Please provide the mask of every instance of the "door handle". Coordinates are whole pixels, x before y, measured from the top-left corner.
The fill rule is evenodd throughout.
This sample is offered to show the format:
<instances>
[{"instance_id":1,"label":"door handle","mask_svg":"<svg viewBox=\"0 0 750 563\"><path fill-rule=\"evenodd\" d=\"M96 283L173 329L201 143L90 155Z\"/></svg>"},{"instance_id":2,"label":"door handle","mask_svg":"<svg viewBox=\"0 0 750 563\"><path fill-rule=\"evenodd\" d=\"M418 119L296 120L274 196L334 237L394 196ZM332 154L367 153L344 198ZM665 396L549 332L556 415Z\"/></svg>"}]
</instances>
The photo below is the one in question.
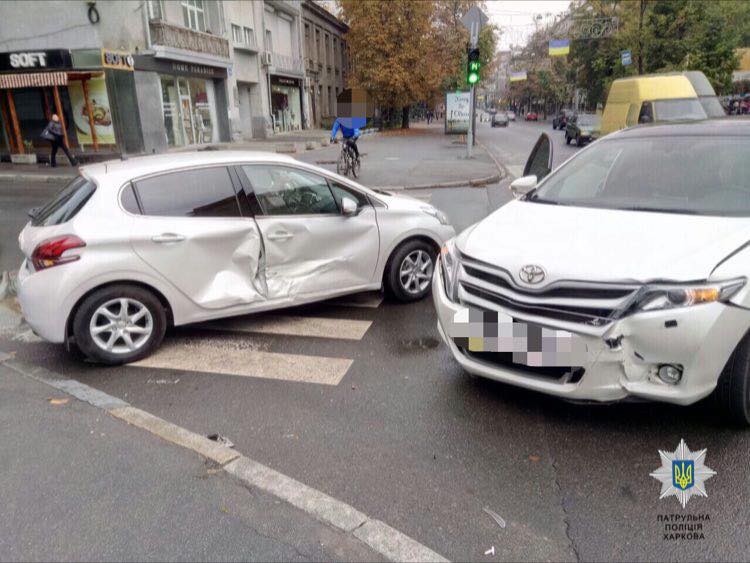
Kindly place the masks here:
<instances>
[{"instance_id":1,"label":"door handle","mask_svg":"<svg viewBox=\"0 0 750 563\"><path fill-rule=\"evenodd\" d=\"M163 233L159 235L156 235L151 238L152 242L159 243L174 243L184 241L185 237L182 235L174 233Z\"/></svg>"},{"instance_id":2,"label":"door handle","mask_svg":"<svg viewBox=\"0 0 750 563\"><path fill-rule=\"evenodd\" d=\"M278 231L268 235L268 239L271 240L286 240L295 236L291 233L284 231Z\"/></svg>"}]
</instances>

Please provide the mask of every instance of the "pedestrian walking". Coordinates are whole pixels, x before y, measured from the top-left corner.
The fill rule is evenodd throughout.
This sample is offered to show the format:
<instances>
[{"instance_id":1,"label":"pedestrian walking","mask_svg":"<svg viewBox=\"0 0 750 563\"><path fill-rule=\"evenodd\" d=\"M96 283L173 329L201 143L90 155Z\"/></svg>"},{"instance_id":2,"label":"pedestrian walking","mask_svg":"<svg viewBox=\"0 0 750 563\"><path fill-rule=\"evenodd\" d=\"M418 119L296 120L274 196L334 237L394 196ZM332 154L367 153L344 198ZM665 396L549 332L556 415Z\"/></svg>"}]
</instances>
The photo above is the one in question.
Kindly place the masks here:
<instances>
[{"instance_id":1,"label":"pedestrian walking","mask_svg":"<svg viewBox=\"0 0 750 563\"><path fill-rule=\"evenodd\" d=\"M41 134L42 139L50 141L51 145L50 164L51 167L57 167L56 155L59 148L61 147L73 167L78 164L76 159L70 152L64 141L63 131L58 114L53 114L51 119Z\"/></svg>"}]
</instances>

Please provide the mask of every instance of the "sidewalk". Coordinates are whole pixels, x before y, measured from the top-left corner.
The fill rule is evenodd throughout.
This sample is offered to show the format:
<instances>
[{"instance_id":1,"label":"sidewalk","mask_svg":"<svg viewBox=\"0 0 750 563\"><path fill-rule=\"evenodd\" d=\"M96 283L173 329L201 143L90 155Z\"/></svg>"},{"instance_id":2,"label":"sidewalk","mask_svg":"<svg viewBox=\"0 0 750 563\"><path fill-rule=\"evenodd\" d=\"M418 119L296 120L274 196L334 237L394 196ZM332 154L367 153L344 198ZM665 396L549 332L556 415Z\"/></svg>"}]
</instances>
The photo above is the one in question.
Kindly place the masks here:
<instances>
[{"instance_id":1,"label":"sidewalk","mask_svg":"<svg viewBox=\"0 0 750 563\"><path fill-rule=\"evenodd\" d=\"M383 558L359 540L260 490L248 488L196 454L158 439L58 390L17 373L0 363L0 441L3 445L0 520L0 560L193 560L324 561L339 560L377 561Z\"/></svg>"},{"instance_id":2,"label":"sidewalk","mask_svg":"<svg viewBox=\"0 0 750 563\"><path fill-rule=\"evenodd\" d=\"M466 159L466 143L461 143L458 136L444 134L442 123L433 124L417 123L407 130L395 130L363 135L358 143L362 159L360 175L357 181L369 187L395 190L483 185L497 182L502 178L502 173L484 148L479 145L475 145L472 159ZM287 153L301 161L319 165L333 171L340 152L340 144L327 146L330 132L322 130L309 130L280 134L269 140L214 144L199 150L248 150ZM51 168L43 165L14 165L3 162L0 166L0 182L61 183L76 174L76 168L68 167ZM191 149L173 149L174 152L185 152Z\"/></svg>"}]
</instances>

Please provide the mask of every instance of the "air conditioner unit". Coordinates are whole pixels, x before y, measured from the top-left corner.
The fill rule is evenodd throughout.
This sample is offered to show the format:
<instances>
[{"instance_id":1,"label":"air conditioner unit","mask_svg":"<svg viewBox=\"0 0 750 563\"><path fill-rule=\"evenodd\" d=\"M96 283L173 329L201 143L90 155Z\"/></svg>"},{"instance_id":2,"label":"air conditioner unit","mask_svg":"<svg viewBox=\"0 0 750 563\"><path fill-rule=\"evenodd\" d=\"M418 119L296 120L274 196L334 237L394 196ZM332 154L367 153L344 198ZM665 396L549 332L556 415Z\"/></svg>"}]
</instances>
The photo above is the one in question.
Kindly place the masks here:
<instances>
[{"instance_id":1,"label":"air conditioner unit","mask_svg":"<svg viewBox=\"0 0 750 563\"><path fill-rule=\"evenodd\" d=\"M261 55L261 62L263 66L271 66L272 64L272 56L271 52L263 52Z\"/></svg>"}]
</instances>

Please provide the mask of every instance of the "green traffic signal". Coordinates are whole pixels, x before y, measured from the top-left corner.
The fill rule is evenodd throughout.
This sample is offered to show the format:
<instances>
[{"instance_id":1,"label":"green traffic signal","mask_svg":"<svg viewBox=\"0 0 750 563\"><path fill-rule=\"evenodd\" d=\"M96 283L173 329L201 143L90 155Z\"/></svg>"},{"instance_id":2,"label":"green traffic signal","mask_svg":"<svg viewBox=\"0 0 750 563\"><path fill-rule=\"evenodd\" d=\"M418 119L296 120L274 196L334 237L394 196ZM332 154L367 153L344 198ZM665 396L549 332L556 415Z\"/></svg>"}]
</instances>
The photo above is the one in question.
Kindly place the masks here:
<instances>
[{"instance_id":1,"label":"green traffic signal","mask_svg":"<svg viewBox=\"0 0 750 563\"><path fill-rule=\"evenodd\" d=\"M472 85L476 84L479 80L480 76L480 72L479 49L473 49L468 52L467 79L468 84Z\"/></svg>"}]
</instances>

